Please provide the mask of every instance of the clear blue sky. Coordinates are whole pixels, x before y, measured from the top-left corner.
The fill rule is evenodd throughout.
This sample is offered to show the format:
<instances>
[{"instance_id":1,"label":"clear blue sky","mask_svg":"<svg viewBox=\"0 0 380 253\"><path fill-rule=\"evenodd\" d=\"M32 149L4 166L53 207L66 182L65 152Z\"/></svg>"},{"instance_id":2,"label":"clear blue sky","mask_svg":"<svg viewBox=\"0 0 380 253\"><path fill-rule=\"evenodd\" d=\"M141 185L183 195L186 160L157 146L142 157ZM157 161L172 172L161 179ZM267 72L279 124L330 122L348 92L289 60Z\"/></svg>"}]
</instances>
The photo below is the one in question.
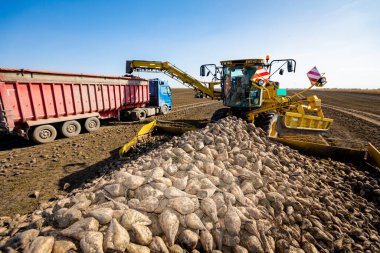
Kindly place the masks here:
<instances>
[{"instance_id":1,"label":"clear blue sky","mask_svg":"<svg viewBox=\"0 0 380 253\"><path fill-rule=\"evenodd\" d=\"M370 88L380 88L380 1L323 1L303 1L299 0L285 1L221 0L119 1L31 1L0 0L0 67L9 67L119 75L123 75L126 59L167 60L198 78L199 65L206 63L217 63L221 60L243 58L263 58L267 53L273 58L295 58L297 62L297 73L277 78L285 87L303 87L309 85L305 73L316 64L321 72L326 72L329 82L327 87Z\"/></svg>"}]
</instances>

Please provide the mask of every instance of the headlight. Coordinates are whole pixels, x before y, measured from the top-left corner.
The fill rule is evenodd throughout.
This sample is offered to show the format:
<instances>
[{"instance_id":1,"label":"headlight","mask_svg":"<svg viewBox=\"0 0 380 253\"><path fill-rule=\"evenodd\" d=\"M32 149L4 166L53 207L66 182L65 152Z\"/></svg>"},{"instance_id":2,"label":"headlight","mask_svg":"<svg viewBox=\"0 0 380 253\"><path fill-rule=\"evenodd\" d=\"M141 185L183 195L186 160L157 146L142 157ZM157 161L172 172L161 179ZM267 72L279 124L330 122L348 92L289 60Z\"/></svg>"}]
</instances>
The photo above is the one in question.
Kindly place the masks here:
<instances>
[{"instance_id":1,"label":"headlight","mask_svg":"<svg viewBox=\"0 0 380 253\"><path fill-rule=\"evenodd\" d=\"M322 77L318 79L317 83L319 83L319 87L323 87L327 82L327 81L326 77Z\"/></svg>"},{"instance_id":2,"label":"headlight","mask_svg":"<svg viewBox=\"0 0 380 253\"><path fill-rule=\"evenodd\" d=\"M264 82L261 78L258 82L258 85L261 86L265 83Z\"/></svg>"}]
</instances>

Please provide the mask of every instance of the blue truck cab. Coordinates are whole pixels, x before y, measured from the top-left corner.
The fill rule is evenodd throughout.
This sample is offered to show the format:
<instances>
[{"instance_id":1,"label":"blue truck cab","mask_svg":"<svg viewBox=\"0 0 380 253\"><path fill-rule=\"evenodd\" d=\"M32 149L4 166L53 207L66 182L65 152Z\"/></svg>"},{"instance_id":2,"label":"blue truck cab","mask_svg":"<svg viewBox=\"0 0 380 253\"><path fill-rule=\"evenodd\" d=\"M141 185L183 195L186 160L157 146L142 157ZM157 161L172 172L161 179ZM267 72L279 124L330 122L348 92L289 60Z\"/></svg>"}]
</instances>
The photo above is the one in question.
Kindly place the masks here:
<instances>
[{"instance_id":1,"label":"blue truck cab","mask_svg":"<svg viewBox=\"0 0 380 253\"><path fill-rule=\"evenodd\" d=\"M149 80L149 90L150 100L149 104L145 107L137 108L127 111L128 117L132 119L141 121L150 116L161 114L166 114L171 111L172 107L172 91L168 83L157 78Z\"/></svg>"},{"instance_id":2,"label":"blue truck cab","mask_svg":"<svg viewBox=\"0 0 380 253\"><path fill-rule=\"evenodd\" d=\"M172 108L172 92L170 87L168 83L156 78L157 79L153 79L149 80L149 85L150 103L149 105L153 107L157 107L159 108L161 113L164 114L168 113Z\"/></svg>"}]
</instances>

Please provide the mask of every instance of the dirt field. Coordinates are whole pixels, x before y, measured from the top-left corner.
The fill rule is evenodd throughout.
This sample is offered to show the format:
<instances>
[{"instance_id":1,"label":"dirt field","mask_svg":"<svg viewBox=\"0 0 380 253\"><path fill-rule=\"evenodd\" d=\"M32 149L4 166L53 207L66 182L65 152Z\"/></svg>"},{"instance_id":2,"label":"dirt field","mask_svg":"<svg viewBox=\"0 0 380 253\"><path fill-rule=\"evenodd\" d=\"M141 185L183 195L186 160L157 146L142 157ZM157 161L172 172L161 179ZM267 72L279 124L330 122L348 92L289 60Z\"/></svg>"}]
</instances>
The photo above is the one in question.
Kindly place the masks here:
<instances>
[{"instance_id":1,"label":"dirt field","mask_svg":"<svg viewBox=\"0 0 380 253\"><path fill-rule=\"evenodd\" d=\"M313 90L312 92L322 99L322 102L325 102L330 105L357 110L370 113L376 114L380 117L380 92L377 93L373 92L367 92L369 93L364 92L334 91L323 91Z\"/></svg>"},{"instance_id":2,"label":"dirt field","mask_svg":"<svg viewBox=\"0 0 380 253\"><path fill-rule=\"evenodd\" d=\"M307 94L314 94L322 99L323 109L325 116L335 119L330 131L326 135L327 137L344 139L348 141L354 141L367 143L370 142L380 149L380 93L372 92L360 92L338 91L323 91L313 90ZM347 111L345 113L341 111Z\"/></svg>"},{"instance_id":3,"label":"dirt field","mask_svg":"<svg viewBox=\"0 0 380 253\"><path fill-rule=\"evenodd\" d=\"M0 216L9 215L17 213L23 214L34 210L37 206L39 201L43 201L71 191L101 174L113 169L118 164L118 151L121 146L131 140L143 124L133 124L108 120L102 122L103 126L96 132L91 134L82 134L70 139L60 139L44 145L34 145L27 141L17 137L0 136L0 179L1 185L0 198L2 203L8 203L0 205ZM173 110L170 114L157 117L161 119L186 121L190 123L205 124L216 110L223 105L220 101L208 99L196 99L192 90L186 89L173 89ZM39 200L28 196L35 191L40 191Z\"/></svg>"},{"instance_id":4,"label":"dirt field","mask_svg":"<svg viewBox=\"0 0 380 253\"><path fill-rule=\"evenodd\" d=\"M20 138L0 136L0 178L1 186L0 197L3 203L0 207L0 216L9 215L17 213L23 214L32 211L37 207L39 202L65 194L98 176L117 167L118 161L117 151L121 146L129 141L141 127L141 123L133 124L125 122L109 121L102 121L103 125L97 133L85 134L69 139L60 139L46 145L34 145ZM215 110L222 107L222 102L208 99L196 99L192 90L186 89L173 89L173 112L165 116L159 116L160 119L181 120L201 126L207 123ZM380 148L380 135L379 126L368 121L330 108L324 108L325 115L335 120L330 132L325 135L329 137L339 138L361 142L371 142ZM324 104L354 110L353 114L362 114L368 118L379 120L380 110L380 94L372 94L326 91L313 92L321 97ZM35 191L39 191L40 195L37 200L28 196Z\"/></svg>"}]
</instances>

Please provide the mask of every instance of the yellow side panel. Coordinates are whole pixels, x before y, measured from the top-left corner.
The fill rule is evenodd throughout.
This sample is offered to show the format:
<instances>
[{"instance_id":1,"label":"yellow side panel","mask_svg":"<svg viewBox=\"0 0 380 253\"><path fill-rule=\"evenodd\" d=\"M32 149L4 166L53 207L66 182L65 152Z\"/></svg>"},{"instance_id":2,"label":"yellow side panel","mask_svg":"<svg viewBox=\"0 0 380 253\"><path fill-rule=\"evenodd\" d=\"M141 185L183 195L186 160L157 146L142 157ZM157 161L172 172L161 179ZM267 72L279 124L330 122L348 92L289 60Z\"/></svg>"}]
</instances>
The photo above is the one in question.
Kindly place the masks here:
<instances>
[{"instance_id":1,"label":"yellow side panel","mask_svg":"<svg viewBox=\"0 0 380 253\"><path fill-rule=\"evenodd\" d=\"M129 151L133 146L137 144L138 140L143 136L152 132L156 126L157 123L156 120L153 121L143 126L138 133L136 137L135 137L129 142L122 147L119 151L119 156L121 157L125 154L129 152Z\"/></svg>"},{"instance_id":2,"label":"yellow side panel","mask_svg":"<svg viewBox=\"0 0 380 253\"><path fill-rule=\"evenodd\" d=\"M333 121L333 119L320 117L311 115L303 115L299 113L290 112L286 112L284 119L284 123L287 128L307 129L314 130L321 130L319 131L327 130L329 129L331 124Z\"/></svg>"},{"instance_id":3,"label":"yellow side panel","mask_svg":"<svg viewBox=\"0 0 380 253\"><path fill-rule=\"evenodd\" d=\"M148 134L149 133L153 131L157 123L156 120L153 121L143 126L140 130L137 135L137 137Z\"/></svg>"},{"instance_id":4,"label":"yellow side panel","mask_svg":"<svg viewBox=\"0 0 380 253\"><path fill-rule=\"evenodd\" d=\"M122 157L124 153L125 154L138 142L138 138L136 137L134 137L131 141L124 145L119 151L119 156Z\"/></svg>"},{"instance_id":5,"label":"yellow side panel","mask_svg":"<svg viewBox=\"0 0 380 253\"><path fill-rule=\"evenodd\" d=\"M380 152L370 143L368 143L368 157L367 159L374 163L379 169L380 167Z\"/></svg>"}]
</instances>

